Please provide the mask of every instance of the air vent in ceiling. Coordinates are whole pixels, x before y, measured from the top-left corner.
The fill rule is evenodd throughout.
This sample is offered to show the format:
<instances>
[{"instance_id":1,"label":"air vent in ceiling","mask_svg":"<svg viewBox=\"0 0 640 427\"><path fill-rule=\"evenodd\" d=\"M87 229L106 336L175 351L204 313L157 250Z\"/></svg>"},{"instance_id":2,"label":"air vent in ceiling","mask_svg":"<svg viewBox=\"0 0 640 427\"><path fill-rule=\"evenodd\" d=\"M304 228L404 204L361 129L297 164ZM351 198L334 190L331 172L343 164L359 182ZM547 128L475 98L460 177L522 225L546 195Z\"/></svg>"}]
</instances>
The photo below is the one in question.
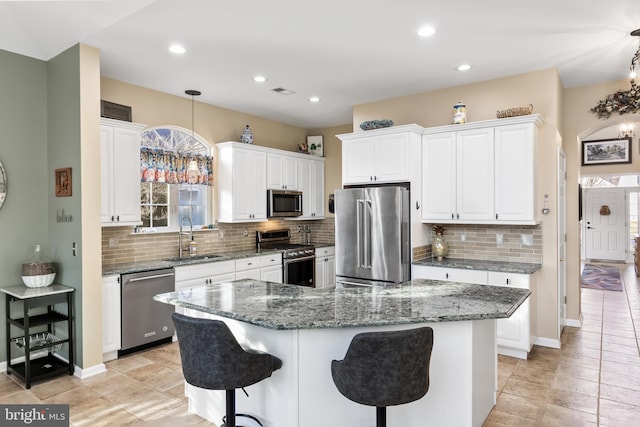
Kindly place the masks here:
<instances>
[{"instance_id":1,"label":"air vent in ceiling","mask_svg":"<svg viewBox=\"0 0 640 427\"><path fill-rule=\"evenodd\" d=\"M278 87L271 90L282 95L287 95L294 94L295 92L291 90L286 89L281 87Z\"/></svg>"}]
</instances>

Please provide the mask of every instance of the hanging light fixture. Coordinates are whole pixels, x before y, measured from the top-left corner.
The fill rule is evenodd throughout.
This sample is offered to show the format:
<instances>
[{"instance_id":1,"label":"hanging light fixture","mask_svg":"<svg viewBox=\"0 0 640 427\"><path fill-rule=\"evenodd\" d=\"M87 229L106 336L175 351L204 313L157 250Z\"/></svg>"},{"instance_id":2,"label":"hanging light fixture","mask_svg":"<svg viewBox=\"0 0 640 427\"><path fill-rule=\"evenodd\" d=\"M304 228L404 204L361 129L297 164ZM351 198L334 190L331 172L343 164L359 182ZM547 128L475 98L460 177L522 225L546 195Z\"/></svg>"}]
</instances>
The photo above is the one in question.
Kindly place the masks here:
<instances>
[{"instance_id":1,"label":"hanging light fixture","mask_svg":"<svg viewBox=\"0 0 640 427\"><path fill-rule=\"evenodd\" d=\"M199 179L200 171L196 160L192 159L190 161L186 171L188 178L188 184L197 184ZM196 90L186 90L185 93L191 96L192 100L192 139L195 140L194 119L194 97L201 95L201 92Z\"/></svg>"},{"instance_id":2,"label":"hanging light fixture","mask_svg":"<svg viewBox=\"0 0 640 427\"><path fill-rule=\"evenodd\" d=\"M626 91L621 90L609 95L607 95L605 99L598 101L598 104L589 110L599 118L606 119L610 117L612 113L616 112L620 114L635 113L640 111L640 87L636 82L637 73L640 72L640 46L632 58L630 68L630 77L631 89ZM640 37L640 28L631 32L630 35L636 37Z\"/></svg>"},{"instance_id":3,"label":"hanging light fixture","mask_svg":"<svg viewBox=\"0 0 640 427\"><path fill-rule=\"evenodd\" d=\"M640 72L640 45L632 58L630 68L630 79L632 87L636 86L635 79L639 70ZM640 37L640 29L636 29L630 33L632 36Z\"/></svg>"}]
</instances>

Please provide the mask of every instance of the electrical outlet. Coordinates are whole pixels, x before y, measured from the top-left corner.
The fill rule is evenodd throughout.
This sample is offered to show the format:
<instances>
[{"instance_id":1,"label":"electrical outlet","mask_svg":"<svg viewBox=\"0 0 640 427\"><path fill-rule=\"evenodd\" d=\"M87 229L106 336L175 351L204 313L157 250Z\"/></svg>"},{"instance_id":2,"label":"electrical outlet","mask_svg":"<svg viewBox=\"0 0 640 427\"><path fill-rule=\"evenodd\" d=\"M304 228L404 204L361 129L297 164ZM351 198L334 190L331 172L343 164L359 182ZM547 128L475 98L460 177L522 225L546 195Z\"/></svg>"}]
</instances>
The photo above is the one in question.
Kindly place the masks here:
<instances>
[{"instance_id":1,"label":"electrical outlet","mask_svg":"<svg viewBox=\"0 0 640 427\"><path fill-rule=\"evenodd\" d=\"M108 241L108 247L111 248L117 248L119 245L119 241L118 237L110 237Z\"/></svg>"},{"instance_id":2,"label":"electrical outlet","mask_svg":"<svg viewBox=\"0 0 640 427\"><path fill-rule=\"evenodd\" d=\"M244 229L244 237L248 237L248 230L246 229Z\"/></svg>"},{"instance_id":3,"label":"electrical outlet","mask_svg":"<svg viewBox=\"0 0 640 427\"><path fill-rule=\"evenodd\" d=\"M461 233L460 238L461 242L465 242L466 240L466 233Z\"/></svg>"},{"instance_id":4,"label":"electrical outlet","mask_svg":"<svg viewBox=\"0 0 640 427\"><path fill-rule=\"evenodd\" d=\"M504 242L504 238L503 233L496 233L496 244L503 244Z\"/></svg>"},{"instance_id":5,"label":"electrical outlet","mask_svg":"<svg viewBox=\"0 0 640 427\"><path fill-rule=\"evenodd\" d=\"M532 246L533 244L533 235L531 234L522 234L521 237L522 245L527 246Z\"/></svg>"}]
</instances>

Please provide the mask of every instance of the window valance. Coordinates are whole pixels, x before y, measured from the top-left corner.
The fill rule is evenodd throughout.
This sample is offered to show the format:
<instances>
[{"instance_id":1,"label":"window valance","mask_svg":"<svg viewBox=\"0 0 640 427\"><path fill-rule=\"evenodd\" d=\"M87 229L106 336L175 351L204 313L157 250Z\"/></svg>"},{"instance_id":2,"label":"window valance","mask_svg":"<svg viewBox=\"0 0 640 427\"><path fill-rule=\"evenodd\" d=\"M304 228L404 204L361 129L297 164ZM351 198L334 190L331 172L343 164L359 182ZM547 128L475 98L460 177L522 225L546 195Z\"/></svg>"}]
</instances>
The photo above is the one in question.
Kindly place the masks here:
<instances>
[{"instance_id":1,"label":"window valance","mask_svg":"<svg viewBox=\"0 0 640 427\"><path fill-rule=\"evenodd\" d=\"M155 148L151 148L142 146L140 150L141 170L141 182L156 182L174 184L196 184L213 186L213 160L211 156L188 153L183 153Z\"/></svg>"}]
</instances>

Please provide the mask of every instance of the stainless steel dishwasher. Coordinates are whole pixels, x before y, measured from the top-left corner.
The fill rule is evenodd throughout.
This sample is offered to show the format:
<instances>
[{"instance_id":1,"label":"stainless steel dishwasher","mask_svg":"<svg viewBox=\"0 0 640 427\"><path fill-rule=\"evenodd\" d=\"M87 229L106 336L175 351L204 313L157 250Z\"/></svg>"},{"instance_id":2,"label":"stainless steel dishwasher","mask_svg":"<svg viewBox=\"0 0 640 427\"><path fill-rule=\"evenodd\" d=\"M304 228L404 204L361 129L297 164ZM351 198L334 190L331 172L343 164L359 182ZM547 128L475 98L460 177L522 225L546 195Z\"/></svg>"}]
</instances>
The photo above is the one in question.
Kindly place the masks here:
<instances>
[{"instance_id":1,"label":"stainless steel dishwasher","mask_svg":"<svg viewBox=\"0 0 640 427\"><path fill-rule=\"evenodd\" d=\"M174 328L171 316L174 311L174 306L158 302L153 299L154 295L167 292L173 292L175 288L175 276L173 268L168 268L127 274L123 274L121 282L122 289L121 296L121 348L119 355L130 353L137 350L166 342L170 342L174 333Z\"/></svg>"}]
</instances>

